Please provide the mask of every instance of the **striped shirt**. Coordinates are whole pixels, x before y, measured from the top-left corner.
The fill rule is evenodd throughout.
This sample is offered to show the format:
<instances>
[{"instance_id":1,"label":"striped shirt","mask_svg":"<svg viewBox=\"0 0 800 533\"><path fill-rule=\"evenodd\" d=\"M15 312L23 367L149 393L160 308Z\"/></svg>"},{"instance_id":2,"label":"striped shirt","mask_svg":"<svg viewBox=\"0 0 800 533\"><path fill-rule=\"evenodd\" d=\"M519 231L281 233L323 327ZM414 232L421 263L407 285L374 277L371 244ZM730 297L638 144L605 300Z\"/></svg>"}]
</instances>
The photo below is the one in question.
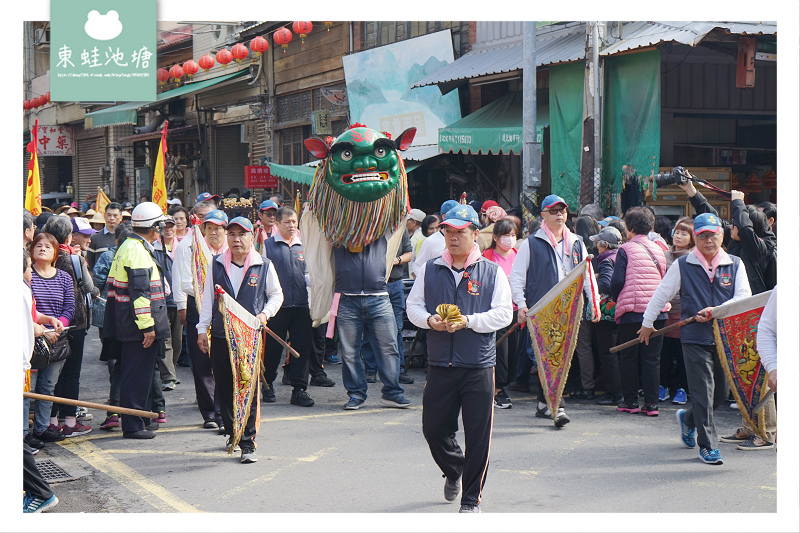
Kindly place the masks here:
<instances>
[{"instance_id":1,"label":"striped shirt","mask_svg":"<svg viewBox=\"0 0 800 533\"><path fill-rule=\"evenodd\" d=\"M59 318L66 327L74 317L75 306L73 280L68 273L56 268L56 275L50 278L43 278L34 268L31 283L32 292L35 298L38 312L50 316Z\"/></svg>"}]
</instances>

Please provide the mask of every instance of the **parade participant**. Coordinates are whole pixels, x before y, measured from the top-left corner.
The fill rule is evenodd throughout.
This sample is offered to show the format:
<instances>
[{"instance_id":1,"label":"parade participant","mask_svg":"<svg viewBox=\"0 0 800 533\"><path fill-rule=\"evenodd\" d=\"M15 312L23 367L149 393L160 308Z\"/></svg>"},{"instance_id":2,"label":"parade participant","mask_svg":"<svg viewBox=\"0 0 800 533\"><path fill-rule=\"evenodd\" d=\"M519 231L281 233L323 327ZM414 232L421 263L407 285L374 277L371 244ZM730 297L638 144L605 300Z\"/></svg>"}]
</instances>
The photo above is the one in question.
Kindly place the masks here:
<instances>
[{"instance_id":1,"label":"parade participant","mask_svg":"<svg viewBox=\"0 0 800 533\"><path fill-rule=\"evenodd\" d=\"M668 302L680 292L682 319L697 316L696 322L681 326L681 339L688 380L689 398L687 409L679 409L676 414L681 430L681 440L688 449L700 445L699 459L708 464L722 464L722 456L716 447L717 437L712 410L727 399L727 388L723 377L715 381L715 375L723 375L717 370L721 367L716 351L710 316L712 308L727 302L743 299L751 295L747 274L738 257L728 255L722 248L723 233L720 219L713 214L703 213L694 219L693 229L697 244L692 253L680 257L673 263L647 305L638 334L640 342L649 343L654 321Z\"/></svg>"},{"instance_id":2,"label":"parade participant","mask_svg":"<svg viewBox=\"0 0 800 533\"><path fill-rule=\"evenodd\" d=\"M121 342L121 365L120 406L143 410L150 408L150 391L156 362L164 341L169 335L169 325L166 310L164 282L153 254L153 244L156 240L166 217L158 205L151 202L143 202L135 207L132 214L132 235L119 246L108 275L109 289L103 333L103 339L116 339ZM156 423L146 426L142 417L122 414L123 438L140 439L154 438L155 432L146 427L158 428Z\"/></svg>"},{"instance_id":3,"label":"parade participant","mask_svg":"<svg viewBox=\"0 0 800 533\"><path fill-rule=\"evenodd\" d=\"M226 337L221 313L215 299L215 286L218 285L264 325L278 312L283 301L283 294L276 270L269 259L265 259L252 248L253 238L253 227L251 222L243 217L236 217L226 225L228 250L214 256L206 276L203 291L203 302L197 327L197 343L202 353L209 353L215 378L215 397L219 404L226 433L232 436L234 427L233 384L230 349ZM257 431L256 422L258 403L257 397L251 404L243 435L239 443L242 463L252 463L257 461L255 439ZM211 340L206 334L211 325Z\"/></svg>"},{"instance_id":4,"label":"parade participant","mask_svg":"<svg viewBox=\"0 0 800 533\"><path fill-rule=\"evenodd\" d=\"M192 227L190 234L180 242L176 248L173 266L173 280L174 298L180 323L186 327L186 336L195 387L197 404L206 429L222 429L222 416L214 394L215 384L209 357L202 353L197 344L196 326L199 316L197 297L202 294L203 287L197 281L200 275L205 276L207 272L207 264L203 259L202 251L197 250L197 245L206 245L211 256L225 252L227 248L225 229L228 219L224 212L216 209L210 193L202 193L198 198L207 196L209 198L194 205L193 216L203 222Z\"/></svg>"},{"instance_id":5,"label":"parade participant","mask_svg":"<svg viewBox=\"0 0 800 533\"><path fill-rule=\"evenodd\" d=\"M514 303L519 306L517 320L525 323L528 310L585 258L587 254L585 246L581 238L568 230L566 224L568 205L559 195L551 194L543 200L541 208L542 223L540 228L527 238L527 245L521 245L512 268L510 282ZM538 396L538 403L535 415L540 418L553 418L545 401L544 392L540 389ZM554 423L556 427L562 427L571 421L562 407L558 406ZM593 294L593 285L587 277L584 283L584 292L587 298L599 301L599 294ZM592 321L597 321L600 317L593 317Z\"/></svg>"},{"instance_id":6,"label":"parade participant","mask_svg":"<svg viewBox=\"0 0 800 533\"><path fill-rule=\"evenodd\" d=\"M355 124L334 140L308 139L304 143L313 156L325 160L317 168L309 197L309 207L301 221L301 231L308 251L311 292L316 301L310 303L312 325L318 325L330 317L328 335L332 337L334 324L338 327L339 352L343 362L343 381L349 397L345 410L359 409L367 400L367 384L363 365L360 359L360 349L364 336L372 341L379 377L383 383L381 404L388 407L406 408L411 405L399 383L400 364L395 319L386 285L403 233L407 235L405 224L408 201L408 179L398 150L408 149L417 130L410 127L393 140L388 135L359 124Z\"/></svg>"},{"instance_id":7,"label":"parade participant","mask_svg":"<svg viewBox=\"0 0 800 533\"><path fill-rule=\"evenodd\" d=\"M622 389L618 358L616 353L610 353L615 328L614 313L615 303L611 297L611 282L617 251L623 239L616 228L609 226L602 229L595 235L590 236L590 240L596 244L599 255L593 259L600 298L601 320L590 324L591 336L594 340L598 350L601 366L601 373L605 387L605 396L595 401L599 405L611 405L616 406L622 399ZM579 331L578 346L582 342Z\"/></svg>"},{"instance_id":8,"label":"parade participant","mask_svg":"<svg viewBox=\"0 0 800 533\"><path fill-rule=\"evenodd\" d=\"M111 202L106 207L103 216L105 224L102 230L92 236L89 248L86 255L86 260L89 268L93 269L95 263L100 254L101 254L109 248L115 246L114 234L114 230L121 221L121 217L122 205L116 202Z\"/></svg>"},{"instance_id":9,"label":"parade participant","mask_svg":"<svg viewBox=\"0 0 800 533\"><path fill-rule=\"evenodd\" d=\"M99 212L95 212L90 218L88 218L89 223L92 228L99 232L102 231L105 225L105 219L103 214ZM88 255L88 249L87 252Z\"/></svg>"},{"instance_id":10,"label":"parade participant","mask_svg":"<svg viewBox=\"0 0 800 533\"><path fill-rule=\"evenodd\" d=\"M180 205L173 205L168 209L168 213L175 221L175 244L177 245L183 238L189 234L188 229L189 212L186 208Z\"/></svg>"},{"instance_id":11,"label":"parade participant","mask_svg":"<svg viewBox=\"0 0 800 533\"><path fill-rule=\"evenodd\" d=\"M30 251L33 262L31 288L37 303L37 310L43 314L57 318L61 325L60 329L69 326L75 311L74 284L68 273L56 267L59 253L58 242L51 234L44 232L36 236L31 244ZM62 440L64 436L56 423L51 423L52 402L40 400L36 402L33 430L33 436L44 442L52 442ZM63 359L48 364L32 375L31 389L40 394L53 395L61 370L65 363ZM47 332L48 340L55 344L61 334Z\"/></svg>"},{"instance_id":12,"label":"parade participant","mask_svg":"<svg viewBox=\"0 0 800 533\"><path fill-rule=\"evenodd\" d=\"M264 200L259 206L258 216L261 224L259 230L262 234L261 238L265 241L275 234L276 228L276 215L278 206L273 200Z\"/></svg>"},{"instance_id":13,"label":"parade participant","mask_svg":"<svg viewBox=\"0 0 800 533\"><path fill-rule=\"evenodd\" d=\"M270 321L270 329L281 338L286 339L287 332L292 342L292 347L300 354L300 358L290 358L289 373L293 389L290 404L306 407L314 406L314 402L306 392L309 378L309 366L313 348L312 343L313 333L308 305L307 273L302 242L297 231L298 219L294 208L282 207L276 211L276 230L264 245L265 256L269 258L277 273L283 293L283 301L280 309ZM267 336L264 350L265 374L268 391L274 398L274 389L273 384L283 352L283 346L271 336Z\"/></svg>"},{"instance_id":14,"label":"parade participant","mask_svg":"<svg viewBox=\"0 0 800 533\"><path fill-rule=\"evenodd\" d=\"M435 258L440 256L445 248L445 244L443 234L437 224L435 231L431 232L423 242L417 255L413 269L411 271L411 275L415 278L419 269L424 264L430 259ZM442 219L447 212L454 207L460 204L454 200L447 200L441 204L440 212Z\"/></svg>"},{"instance_id":15,"label":"parade participant","mask_svg":"<svg viewBox=\"0 0 800 533\"><path fill-rule=\"evenodd\" d=\"M78 400L80 391L80 378L86 334L90 324L90 310L87 299L99 296L99 290L95 288L92 278L88 271L86 263L80 254L74 254L71 245L72 233L75 218L71 220L61 217L54 217L44 226L43 231L52 234L59 243L59 254L55 267L69 274L73 282L74 314L70 323L72 327L67 334L71 354L65 361L60 373L54 392L56 396ZM76 422L77 408L72 405L54 404L51 414L51 424L57 424L59 416L65 420L60 430L65 437L70 437L85 434L91 431L90 427Z\"/></svg>"},{"instance_id":16,"label":"parade participant","mask_svg":"<svg viewBox=\"0 0 800 533\"><path fill-rule=\"evenodd\" d=\"M480 512L481 494L488 466L493 416L495 349L495 332L507 326L513 319L511 296L507 278L502 268L481 256L476 240L478 235L478 216L472 207L459 205L448 212L443 222L447 248L439 259L433 259L422 265L407 302L409 320L419 328L430 330L427 334L429 368L423 396L423 432L434 459L445 477L444 496L447 501L455 501L463 483L460 513ZM456 319L445 320L436 312L441 303L458 306L461 315ZM460 411L463 423L466 453L462 451L455 438Z\"/></svg>"},{"instance_id":17,"label":"parade participant","mask_svg":"<svg viewBox=\"0 0 800 533\"><path fill-rule=\"evenodd\" d=\"M412 258L409 264L409 269L413 269L413 265L419 248L426 237L422 230L422 224L426 217L425 213L419 209L410 209L407 222L407 228L412 249Z\"/></svg>"},{"instance_id":18,"label":"parade participant","mask_svg":"<svg viewBox=\"0 0 800 533\"><path fill-rule=\"evenodd\" d=\"M517 323L515 322L497 331L497 338L506 338L496 346L496 361L494 406L501 409L512 408L512 403L505 389L512 379L517 367L517 360L519 339ZM514 249L517 239L517 227L513 221L503 218L493 223L492 244L481 254L488 260L498 264L508 278L511 273L511 269L518 250ZM514 332L508 336L504 335L512 328L516 328ZM512 311L516 311L515 305Z\"/></svg>"},{"instance_id":19,"label":"parade participant","mask_svg":"<svg viewBox=\"0 0 800 533\"><path fill-rule=\"evenodd\" d=\"M483 222L483 226L478 237L478 243L481 253L487 249L493 241L493 230L495 222L502 217L506 216L506 212L495 201L489 200L484 202L481 208L480 216Z\"/></svg>"},{"instance_id":20,"label":"parade participant","mask_svg":"<svg viewBox=\"0 0 800 533\"><path fill-rule=\"evenodd\" d=\"M654 217L651 211L643 207L631 207L626 213L624 218L628 231L628 241L621 246L616 256L611 282L611 295L615 301L615 319L618 329L618 343L623 343L636 338L642 323L642 315L666 271L666 258L661 248L647 236L653 231ZM660 359L663 337L659 336L647 345L637 344L620 352L619 362L622 381L623 401L617 406L617 411L635 414L643 411L647 416L658 416ZM666 304L655 319L655 329L661 329L665 323L670 306ZM641 387L644 394L644 406L640 408L638 392Z\"/></svg>"}]
</instances>

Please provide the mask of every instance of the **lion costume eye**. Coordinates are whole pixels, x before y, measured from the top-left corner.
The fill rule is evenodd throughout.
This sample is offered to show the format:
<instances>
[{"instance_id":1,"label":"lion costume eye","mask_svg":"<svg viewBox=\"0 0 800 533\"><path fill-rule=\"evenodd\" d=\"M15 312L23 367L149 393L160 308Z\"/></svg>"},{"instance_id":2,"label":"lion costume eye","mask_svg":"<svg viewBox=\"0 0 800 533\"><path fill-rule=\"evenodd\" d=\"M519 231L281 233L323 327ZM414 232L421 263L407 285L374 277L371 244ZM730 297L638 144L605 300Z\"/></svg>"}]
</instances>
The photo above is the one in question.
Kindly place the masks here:
<instances>
[{"instance_id":1,"label":"lion costume eye","mask_svg":"<svg viewBox=\"0 0 800 533\"><path fill-rule=\"evenodd\" d=\"M340 156L342 160L347 161L348 161L352 160L353 156L353 155L352 151L348 150L343 150L345 151L342 151Z\"/></svg>"},{"instance_id":2,"label":"lion costume eye","mask_svg":"<svg viewBox=\"0 0 800 533\"><path fill-rule=\"evenodd\" d=\"M375 156L379 158L381 158L385 157L387 152L385 147L377 147L374 152Z\"/></svg>"}]
</instances>

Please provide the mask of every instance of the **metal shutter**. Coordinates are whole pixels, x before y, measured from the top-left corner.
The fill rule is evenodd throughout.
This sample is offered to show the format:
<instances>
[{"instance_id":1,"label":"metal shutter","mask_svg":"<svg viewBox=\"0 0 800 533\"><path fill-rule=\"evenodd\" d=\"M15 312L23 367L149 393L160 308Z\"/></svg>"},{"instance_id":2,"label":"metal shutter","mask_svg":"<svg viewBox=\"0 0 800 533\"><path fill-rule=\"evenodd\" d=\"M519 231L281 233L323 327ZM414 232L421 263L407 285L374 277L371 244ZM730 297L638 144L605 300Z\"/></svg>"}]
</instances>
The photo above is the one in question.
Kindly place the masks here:
<instances>
[{"instance_id":1,"label":"metal shutter","mask_svg":"<svg viewBox=\"0 0 800 533\"><path fill-rule=\"evenodd\" d=\"M99 170L106 164L106 149L104 136L86 139L78 139L76 148L77 164L77 176L73 176L74 185L77 189L74 193L74 198L83 199L87 193L95 194L98 187L102 185L102 177Z\"/></svg>"},{"instance_id":2,"label":"metal shutter","mask_svg":"<svg viewBox=\"0 0 800 533\"><path fill-rule=\"evenodd\" d=\"M240 142L241 136L241 124L237 123L233 125L219 126L214 129L215 145L214 178L212 182L212 194L216 193L222 195L235 186L240 192L244 190L244 167L250 164L248 157L248 144Z\"/></svg>"}]
</instances>

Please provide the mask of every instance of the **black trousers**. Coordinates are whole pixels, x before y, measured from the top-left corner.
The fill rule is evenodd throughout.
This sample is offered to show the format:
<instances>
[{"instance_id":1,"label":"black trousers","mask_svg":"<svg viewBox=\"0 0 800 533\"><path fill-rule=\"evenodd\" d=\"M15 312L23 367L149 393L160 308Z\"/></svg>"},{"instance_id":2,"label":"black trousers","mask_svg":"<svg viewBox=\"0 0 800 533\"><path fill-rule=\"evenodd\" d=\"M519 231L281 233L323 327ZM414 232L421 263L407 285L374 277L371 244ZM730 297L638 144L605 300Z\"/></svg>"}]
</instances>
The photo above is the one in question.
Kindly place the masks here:
<instances>
[{"instance_id":1,"label":"black trousers","mask_svg":"<svg viewBox=\"0 0 800 533\"><path fill-rule=\"evenodd\" d=\"M616 324L612 321L602 320L596 323L590 323L590 327L593 339L596 344L598 351L600 363L600 373L602 377L605 392L609 396L613 397L622 396L622 389L618 353L610 353L609 351L612 346Z\"/></svg>"},{"instance_id":2,"label":"black trousers","mask_svg":"<svg viewBox=\"0 0 800 533\"><path fill-rule=\"evenodd\" d=\"M163 345L163 341L155 340L148 349L142 348L142 341L122 342L122 350L120 382L120 406L135 409L149 411L151 407L151 392L156 363L160 351L159 346ZM134 432L144 430L146 423L142 417L123 414L120 419L123 432Z\"/></svg>"},{"instance_id":3,"label":"black trousers","mask_svg":"<svg viewBox=\"0 0 800 533\"><path fill-rule=\"evenodd\" d=\"M79 396L80 384L80 379L85 339L87 333L86 329L72 330L68 334L71 355L65 362L60 374L54 390L54 396L78 400ZM54 403L51 410L51 417L59 416L62 417L75 417L77 408L76 406Z\"/></svg>"},{"instance_id":4,"label":"black trousers","mask_svg":"<svg viewBox=\"0 0 800 533\"><path fill-rule=\"evenodd\" d=\"M640 343L619 352L619 362L623 395L626 403L638 402L638 390L640 386L644 390L644 404L658 404L658 398L660 375L660 358L663 340L663 335L650 338L649 344ZM637 331L642 327L641 323L624 323L618 325L618 343L621 344L638 337ZM666 320L656 320L652 326L656 329L662 329Z\"/></svg>"},{"instance_id":5,"label":"black trousers","mask_svg":"<svg viewBox=\"0 0 800 533\"><path fill-rule=\"evenodd\" d=\"M327 323L323 323L313 329L312 340L312 348L313 348L309 362L309 372L312 377L327 375L324 370L324 360Z\"/></svg>"},{"instance_id":6,"label":"black trousers","mask_svg":"<svg viewBox=\"0 0 800 533\"><path fill-rule=\"evenodd\" d=\"M28 448L23 445L23 490L27 492L31 496L46 500L53 496L53 492L50 486L41 474L36 465L34 456Z\"/></svg>"},{"instance_id":7,"label":"black trousers","mask_svg":"<svg viewBox=\"0 0 800 533\"><path fill-rule=\"evenodd\" d=\"M495 387L501 389L510 383L515 377L517 368L519 332L521 331L517 326L517 322L515 321L508 326L496 332L496 339L499 339L508 332L509 328L515 328L514 332L496 346L496 360Z\"/></svg>"},{"instance_id":8,"label":"black trousers","mask_svg":"<svg viewBox=\"0 0 800 533\"><path fill-rule=\"evenodd\" d=\"M461 504L479 505L488 467L493 418L494 378L494 367L482 368L441 367L430 365L422 401L423 408L422 421L423 432L434 460L446 477L451 480L462 478L462 493ZM466 453L465 455L455 439L460 411L463 423Z\"/></svg>"},{"instance_id":9,"label":"black trousers","mask_svg":"<svg viewBox=\"0 0 800 533\"><path fill-rule=\"evenodd\" d=\"M214 420L218 425L222 423L219 405L215 397L215 383L209 354L203 353L197 345L197 334L196 326L199 320L199 316L194 297L187 297L186 319L187 343L195 387L197 404L203 420ZM224 339L223 343L227 346Z\"/></svg>"},{"instance_id":10,"label":"black trousers","mask_svg":"<svg viewBox=\"0 0 800 533\"><path fill-rule=\"evenodd\" d=\"M226 338L212 337L210 341L210 358L215 380L215 397L218 401L222 422L228 435L233 435L234 420L233 405L233 376L228 345ZM255 395L252 400L244 430L240 443L254 442L257 430L256 426L259 401L259 388L256 384ZM254 373L256 379L259 373Z\"/></svg>"},{"instance_id":11,"label":"black trousers","mask_svg":"<svg viewBox=\"0 0 800 533\"><path fill-rule=\"evenodd\" d=\"M268 326L276 335L285 340L288 334L293 348L300 354L299 358L289 356L289 375L294 389L307 389L309 376L309 361L312 356L313 348L312 339L313 331L311 318L307 307L287 307L281 309L269 321ZM277 370L284 352L284 347L265 331L265 378L268 383L273 383L277 375Z\"/></svg>"}]
</instances>

